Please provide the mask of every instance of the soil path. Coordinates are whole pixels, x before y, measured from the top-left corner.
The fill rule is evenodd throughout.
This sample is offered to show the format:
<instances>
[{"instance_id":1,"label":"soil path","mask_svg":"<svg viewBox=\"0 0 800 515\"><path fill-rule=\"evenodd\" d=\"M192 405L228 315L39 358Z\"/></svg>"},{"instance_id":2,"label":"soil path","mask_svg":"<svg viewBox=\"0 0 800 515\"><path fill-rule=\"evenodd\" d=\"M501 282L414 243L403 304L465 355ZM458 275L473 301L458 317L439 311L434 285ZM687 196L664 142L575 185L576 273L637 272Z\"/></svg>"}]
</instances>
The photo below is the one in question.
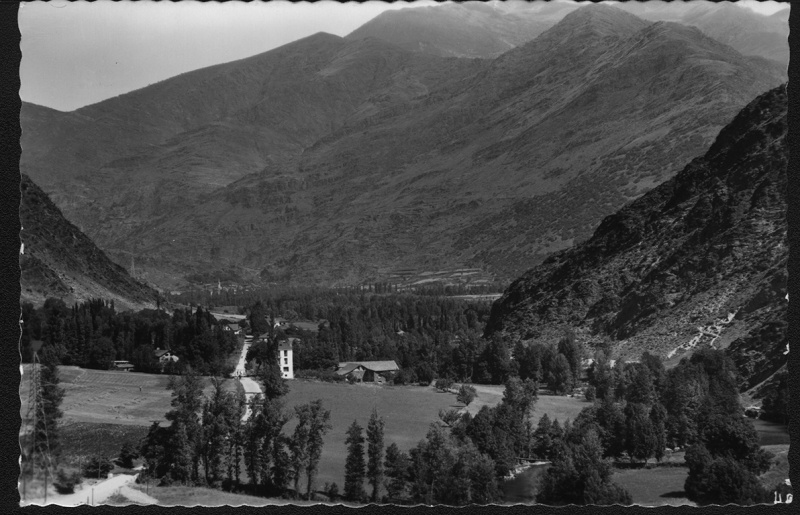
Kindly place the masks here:
<instances>
[{"instance_id":1,"label":"soil path","mask_svg":"<svg viewBox=\"0 0 800 515\"><path fill-rule=\"evenodd\" d=\"M245 364L246 362L246 356L251 342L246 339L242 349L242 351L233 376L238 379L242 385L248 402L254 395L262 393L261 389L258 383L251 378L246 376ZM249 419L252 411L248 403L248 405L242 419L243 422Z\"/></svg>"},{"instance_id":2,"label":"soil path","mask_svg":"<svg viewBox=\"0 0 800 515\"><path fill-rule=\"evenodd\" d=\"M55 493L48 493L47 500L47 505L74 506L84 504L93 505L97 505L101 504L112 495L122 488L127 486L133 483L138 475L132 475L120 474L93 485L82 485L79 490L71 494L62 495ZM44 499L35 499L28 501L22 502L21 505L45 505Z\"/></svg>"}]
</instances>

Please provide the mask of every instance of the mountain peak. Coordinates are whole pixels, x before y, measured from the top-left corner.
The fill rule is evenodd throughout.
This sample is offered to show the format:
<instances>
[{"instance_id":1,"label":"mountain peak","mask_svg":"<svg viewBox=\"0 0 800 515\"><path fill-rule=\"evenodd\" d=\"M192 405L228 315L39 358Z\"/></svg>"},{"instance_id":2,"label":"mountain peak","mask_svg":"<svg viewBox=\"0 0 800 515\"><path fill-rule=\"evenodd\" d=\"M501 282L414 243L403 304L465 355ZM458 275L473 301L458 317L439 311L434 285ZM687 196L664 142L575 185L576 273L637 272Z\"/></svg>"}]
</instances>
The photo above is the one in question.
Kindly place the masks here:
<instances>
[{"instance_id":1,"label":"mountain peak","mask_svg":"<svg viewBox=\"0 0 800 515\"><path fill-rule=\"evenodd\" d=\"M592 4L580 8L568 14L548 32L559 32L591 29L600 36L609 36L613 35L622 36L634 33L648 25L646 21L634 15L620 9L606 5Z\"/></svg>"}]
</instances>

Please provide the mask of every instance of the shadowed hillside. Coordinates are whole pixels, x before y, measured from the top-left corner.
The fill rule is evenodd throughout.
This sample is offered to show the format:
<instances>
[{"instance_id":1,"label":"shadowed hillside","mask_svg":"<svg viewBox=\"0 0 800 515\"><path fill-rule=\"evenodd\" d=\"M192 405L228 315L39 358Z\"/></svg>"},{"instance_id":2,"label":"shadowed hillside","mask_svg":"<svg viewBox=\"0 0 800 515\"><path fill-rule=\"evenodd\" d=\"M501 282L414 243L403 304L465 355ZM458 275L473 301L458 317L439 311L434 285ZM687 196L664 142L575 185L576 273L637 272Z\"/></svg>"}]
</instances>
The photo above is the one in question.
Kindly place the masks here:
<instances>
[{"instance_id":1,"label":"shadowed hillside","mask_svg":"<svg viewBox=\"0 0 800 515\"><path fill-rule=\"evenodd\" d=\"M155 305L157 292L132 278L125 269L110 261L94 243L76 227L65 219L43 191L26 176L22 174L21 187L20 220L22 225L21 240L24 246L20 257L21 279L21 300L40 304L47 297L65 298L69 302L100 298L115 300L117 307L142 307Z\"/></svg>"},{"instance_id":2,"label":"shadowed hillside","mask_svg":"<svg viewBox=\"0 0 800 515\"><path fill-rule=\"evenodd\" d=\"M587 341L613 340L620 357L636 358L645 350L676 360L695 348L709 346L728 349L746 380L744 387L757 385L785 364L788 248L786 215L787 145L787 91L783 85L753 100L720 134L704 156L696 158L676 176L604 220L588 241L549 258L514 282L494 305L485 334L501 333L517 339L530 340L558 338L557 328L565 326L576 327Z\"/></svg>"}]
</instances>

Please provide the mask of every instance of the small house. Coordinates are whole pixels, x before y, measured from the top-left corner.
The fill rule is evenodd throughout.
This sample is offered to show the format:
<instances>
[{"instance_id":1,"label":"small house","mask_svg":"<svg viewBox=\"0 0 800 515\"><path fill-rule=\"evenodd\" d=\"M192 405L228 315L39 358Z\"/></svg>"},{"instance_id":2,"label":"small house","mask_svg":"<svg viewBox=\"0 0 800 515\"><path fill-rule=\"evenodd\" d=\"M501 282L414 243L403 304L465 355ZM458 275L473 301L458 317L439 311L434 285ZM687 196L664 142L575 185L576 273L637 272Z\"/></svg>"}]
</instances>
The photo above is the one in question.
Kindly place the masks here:
<instances>
[{"instance_id":1,"label":"small house","mask_svg":"<svg viewBox=\"0 0 800 515\"><path fill-rule=\"evenodd\" d=\"M164 364L168 362L176 362L180 359L169 350L156 349L154 354L161 364Z\"/></svg>"},{"instance_id":2,"label":"small house","mask_svg":"<svg viewBox=\"0 0 800 515\"><path fill-rule=\"evenodd\" d=\"M340 363L336 373L341 376L351 377L360 382L368 382L383 383L394 373L400 370L395 361L372 361L346 362Z\"/></svg>"},{"instance_id":3,"label":"small house","mask_svg":"<svg viewBox=\"0 0 800 515\"><path fill-rule=\"evenodd\" d=\"M128 371L132 371L135 366L128 361L121 360L113 362L112 370Z\"/></svg>"}]
</instances>

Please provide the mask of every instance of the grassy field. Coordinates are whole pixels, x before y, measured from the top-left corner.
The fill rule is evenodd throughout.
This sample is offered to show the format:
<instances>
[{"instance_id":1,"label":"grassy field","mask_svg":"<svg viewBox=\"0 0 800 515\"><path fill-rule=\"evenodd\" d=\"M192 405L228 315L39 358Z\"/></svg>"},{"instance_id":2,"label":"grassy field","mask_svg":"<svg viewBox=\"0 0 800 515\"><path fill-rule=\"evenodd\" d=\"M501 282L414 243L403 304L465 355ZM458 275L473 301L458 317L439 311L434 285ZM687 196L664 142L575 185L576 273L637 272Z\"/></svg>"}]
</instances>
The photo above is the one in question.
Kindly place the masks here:
<instances>
[{"instance_id":1,"label":"grassy field","mask_svg":"<svg viewBox=\"0 0 800 515\"><path fill-rule=\"evenodd\" d=\"M761 483L767 490L772 491L779 484L789 477L789 463L788 458L789 444L782 444L778 445L771 445L763 446L764 449L774 454L775 458L772 460L772 464L770 469L759 477Z\"/></svg>"},{"instance_id":2,"label":"grassy field","mask_svg":"<svg viewBox=\"0 0 800 515\"><path fill-rule=\"evenodd\" d=\"M208 507L231 506L257 506L280 505L311 505L320 503L305 501L293 501L260 497L250 495L226 492L220 490L201 487L173 486L167 487L151 487L147 490L144 485L139 484L131 486L157 499L160 506L175 506L194 507L199 506Z\"/></svg>"},{"instance_id":3,"label":"grassy field","mask_svg":"<svg viewBox=\"0 0 800 515\"><path fill-rule=\"evenodd\" d=\"M170 408L171 392L167 388L168 376L128 372L81 369L77 367L64 366L60 368L61 385L65 390L65 396L61 407L64 414L64 423L88 422L102 424L111 424L149 426L156 420L166 422L164 416ZM27 368L20 385L21 417L26 417L29 380ZM232 391L236 390L236 381L227 381L225 386ZM206 393L211 390L210 382L206 381Z\"/></svg>"},{"instance_id":4,"label":"grassy field","mask_svg":"<svg viewBox=\"0 0 800 515\"><path fill-rule=\"evenodd\" d=\"M660 467L649 469L637 469L615 470L612 480L627 489L631 494L634 504L651 506L674 505L695 505L685 497L684 484L689 470L684 467Z\"/></svg>"},{"instance_id":5,"label":"grassy field","mask_svg":"<svg viewBox=\"0 0 800 515\"><path fill-rule=\"evenodd\" d=\"M287 406L302 404L318 398L323 400L324 407L331 410L332 431L325 437L325 445L316 484L319 489L326 482L335 482L342 488L344 480L344 467L346 456L346 431L354 419L365 429L373 406L386 421L384 438L386 446L395 443L403 450L408 451L424 438L431 424L438 420L438 411L443 408L461 407L453 393L437 392L433 387L406 386L402 387L336 384L306 381L290 381L290 393L286 397ZM537 402L532 419L536 424L543 413L548 413L549 417L564 421L567 417L572 419L589 403L575 398L550 396L541 396ZM478 397L469 407L469 411L475 413L484 405L495 406L502 398L502 386L478 386ZM291 421L287 426L288 431L293 430L294 425Z\"/></svg>"}]
</instances>

